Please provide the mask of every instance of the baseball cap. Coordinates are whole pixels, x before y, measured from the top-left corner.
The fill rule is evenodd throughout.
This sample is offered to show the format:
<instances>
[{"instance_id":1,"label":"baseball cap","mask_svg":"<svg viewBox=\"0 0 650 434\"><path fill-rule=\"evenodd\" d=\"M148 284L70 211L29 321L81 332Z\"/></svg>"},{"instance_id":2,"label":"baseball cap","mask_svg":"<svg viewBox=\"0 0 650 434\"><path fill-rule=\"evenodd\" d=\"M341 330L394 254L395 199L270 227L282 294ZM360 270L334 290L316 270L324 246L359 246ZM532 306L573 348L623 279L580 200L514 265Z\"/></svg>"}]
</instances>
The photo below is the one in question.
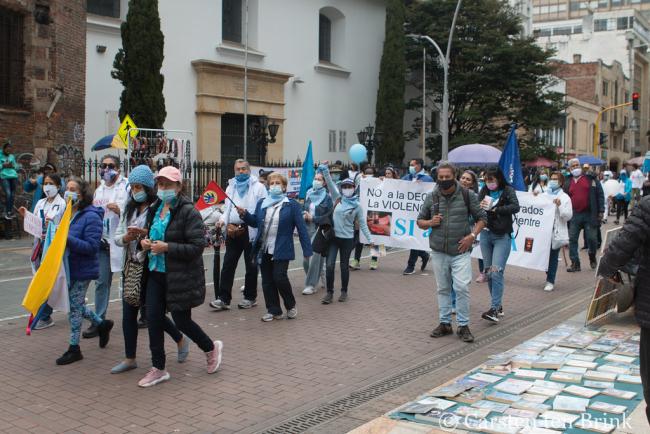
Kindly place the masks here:
<instances>
[{"instance_id":1,"label":"baseball cap","mask_svg":"<svg viewBox=\"0 0 650 434\"><path fill-rule=\"evenodd\" d=\"M155 178L160 178L162 177L174 182L180 182L182 178L179 169L172 166L166 166L159 171Z\"/></svg>"}]
</instances>

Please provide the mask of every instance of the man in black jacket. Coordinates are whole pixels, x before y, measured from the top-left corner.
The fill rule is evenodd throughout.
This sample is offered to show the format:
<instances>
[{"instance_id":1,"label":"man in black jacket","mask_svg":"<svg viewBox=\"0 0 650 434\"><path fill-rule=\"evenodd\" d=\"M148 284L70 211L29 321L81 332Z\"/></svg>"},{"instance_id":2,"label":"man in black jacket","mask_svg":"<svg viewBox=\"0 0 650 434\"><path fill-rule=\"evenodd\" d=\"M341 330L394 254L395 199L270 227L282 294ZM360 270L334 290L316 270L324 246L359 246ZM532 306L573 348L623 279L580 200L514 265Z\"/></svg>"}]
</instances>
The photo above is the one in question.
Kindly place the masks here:
<instances>
[{"instance_id":1,"label":"man in black jacket","mask_svg":"<svg viewBox=\"0 0 650 434\"><path fill-rule=\"evenodd\" d=\"M638 206L635 207L616 238L610 244L600 262L598 273L603 277L610 278L636 255L641 248L639 266L635 282L635 318L641 329L640 350L640 370L643 386L645 402L650 404L650 386L649 382L650 358L650 197L643 197ZM646 407L646 415L650 423L650 408Z\"/></svg>"}]
</instances>

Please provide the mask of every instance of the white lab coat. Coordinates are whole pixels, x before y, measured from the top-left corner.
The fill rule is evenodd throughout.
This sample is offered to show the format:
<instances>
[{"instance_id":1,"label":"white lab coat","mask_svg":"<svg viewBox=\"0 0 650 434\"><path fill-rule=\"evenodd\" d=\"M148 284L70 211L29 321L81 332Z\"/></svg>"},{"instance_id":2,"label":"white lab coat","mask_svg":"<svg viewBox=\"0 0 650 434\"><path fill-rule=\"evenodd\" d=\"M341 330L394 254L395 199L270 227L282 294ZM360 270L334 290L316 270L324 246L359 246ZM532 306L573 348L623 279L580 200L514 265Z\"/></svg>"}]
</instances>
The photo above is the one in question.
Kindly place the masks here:
<instances>
[{"instance_id":1,"label":"white lab coat","mask_svg":"<svg viewBox=\"0 0 650 434\"><path fill-rule=\"evenodd\" d=\"M120 216L125 207L129 192L127 179L120 175L117 180L112 186L108 187L103 180L100 185L96 190L94 196L93 205L105 210L103 225L104 223L103 238L110 244L110 259L112 272L121 272L123 265L123 248L119 246L115 243L115 233L120 223ZM107 209L108 203L116 203L120 209L120 215L117 214Z\"/></svg>"},{"instance_id":2,"label":"white lab coat","mask_svg":"<svg viewBox=\"0 0 650 434\"><path fill-rule=\"evenodd\" d=\"M229 180L229 184L226 190L226 194L234 201L236 205L249 211L249 213L254 214L258 200L266 198L267 194L265 186L259 182L257 178L251 175L249 179L249 187L245 197L242 198L236 193L235 182L234 178ZM233 205L231 200L226 199L226 205L220 220L224 225L224 231L230 220L231 211L233 211ZM249 239L252 242L255 238L257 233L257 228L248 227Z\"/></svg>"}]
</instances>

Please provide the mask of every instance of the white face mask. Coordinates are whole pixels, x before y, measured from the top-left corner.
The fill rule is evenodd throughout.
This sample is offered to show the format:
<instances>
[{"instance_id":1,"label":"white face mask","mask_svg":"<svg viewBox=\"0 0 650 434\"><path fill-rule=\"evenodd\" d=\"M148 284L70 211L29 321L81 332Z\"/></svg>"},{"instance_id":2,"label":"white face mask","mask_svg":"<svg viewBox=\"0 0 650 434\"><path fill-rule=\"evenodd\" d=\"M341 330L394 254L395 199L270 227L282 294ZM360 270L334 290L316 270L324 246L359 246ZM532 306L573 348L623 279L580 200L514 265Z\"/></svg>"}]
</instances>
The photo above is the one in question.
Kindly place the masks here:
<instances>
[{"instance_id":1,"label":"white face mask","mask_svg":"<svg viewBox=\"0 0 650 434\"><path fill-rule=\"evenodd\" d=\"M354 189L350 188L345 188L347 189L342 189L341 192L343 196L348 198L353 196L354 194Z\"/></svg>"},{"instance_id":2,"label":"white face mask","mask_svg":"<svg viewBox=\"0 0 650 434\"><path fill-rule=\"evenodd\" d=\"M43 190L45 194L48 198L52 198L56 196L58 194L58 190L57 186L53 185L43 185Z\"/></svg>"}]
</instances>

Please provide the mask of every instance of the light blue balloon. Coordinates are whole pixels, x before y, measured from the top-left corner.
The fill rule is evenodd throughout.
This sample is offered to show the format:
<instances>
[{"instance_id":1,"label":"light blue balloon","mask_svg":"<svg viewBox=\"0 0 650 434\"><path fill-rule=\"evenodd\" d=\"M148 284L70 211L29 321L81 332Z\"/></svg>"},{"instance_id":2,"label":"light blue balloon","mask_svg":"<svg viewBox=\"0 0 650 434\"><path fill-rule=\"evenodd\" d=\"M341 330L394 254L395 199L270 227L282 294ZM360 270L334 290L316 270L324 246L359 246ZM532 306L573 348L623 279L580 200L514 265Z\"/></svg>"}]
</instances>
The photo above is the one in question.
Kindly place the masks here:
<instances>
[{"instance_id":1,"label":"light blue balloon","mask_svg":"<svg viewBox=\"0 0 650 434\"><path fill-rule=\"evenodd\" d=\"M367 160L367 151L365 146L361 144L357 143L352 145L349 150L349 155L351 160L355 163L359 164Z\"/></svg>"}]
</instances>

